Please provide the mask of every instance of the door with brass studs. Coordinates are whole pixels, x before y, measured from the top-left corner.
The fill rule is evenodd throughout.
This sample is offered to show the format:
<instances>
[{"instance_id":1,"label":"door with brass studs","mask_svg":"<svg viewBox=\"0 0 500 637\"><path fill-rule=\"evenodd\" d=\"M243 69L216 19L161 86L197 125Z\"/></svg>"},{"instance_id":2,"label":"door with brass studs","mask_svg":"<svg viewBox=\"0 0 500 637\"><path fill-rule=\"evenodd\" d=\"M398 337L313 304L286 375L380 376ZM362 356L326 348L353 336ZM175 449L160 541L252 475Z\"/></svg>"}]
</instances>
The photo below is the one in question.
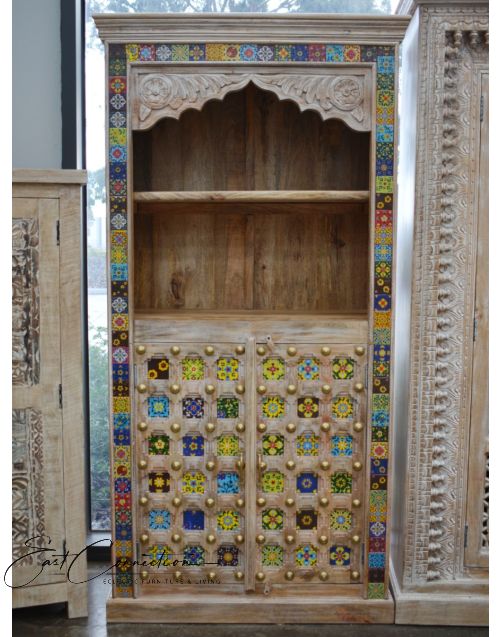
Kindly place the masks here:
<instances>
[{"instance_id":1,"label":"door with brass studs","mask_svg":"<svg viewBox=\"0 0 500 637\"><path fill-rule=\"evenodd\" d=\"M136 346L135 416L138 430L135 447L140 496L136 508L138 536L137 554L150 565L140 573L143 591L185 584L203 587L212 582L234 590L269 591L270 587L298 587L305 582L319 585L357 583L361 578L361 538L363 521L363 489L366 407L366 357L364 345L311 344L259 342L249 339L240 343L162 343Z\"/></svg>"}]
</instances>

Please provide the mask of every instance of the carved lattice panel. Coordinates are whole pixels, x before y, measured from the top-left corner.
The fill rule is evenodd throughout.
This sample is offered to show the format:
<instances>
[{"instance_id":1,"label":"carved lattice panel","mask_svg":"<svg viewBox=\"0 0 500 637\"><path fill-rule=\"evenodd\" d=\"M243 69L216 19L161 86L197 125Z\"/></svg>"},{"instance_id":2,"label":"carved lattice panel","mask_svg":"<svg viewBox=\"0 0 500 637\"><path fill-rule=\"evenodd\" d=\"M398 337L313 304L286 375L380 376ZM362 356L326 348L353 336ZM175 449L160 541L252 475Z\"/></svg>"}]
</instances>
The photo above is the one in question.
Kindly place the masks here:
<instances>
[{"instance_id":1,"label":"carved lattice panel","mask_svg":"<svg viewBox=\"0 0 500 637\"><path fill-rule=\"evenodd\" d=\"M244 349L236 354L234 345L214 344L206 347L196 344L179 343L172 347L168 345L148 345L146 353L137 356L136 416L139 430L136 446L139 492L142 497L138 505L137 519L142 560L157 560L161 563L148 565L149 577L144 580L144 588L158 591L158 585L201 584L206 589L207 583L239 585L244 571L244 481L245 363Z\"/></svg>"},{"instance_id":2,"label":"carved lattice panel","mask_svg":"<svg viewBox=\"0 0 500 637\"><path fill-rule=\"evenodd\" d=\"M366 403L365 375L366 371L365 348L352 345L281 345L270 348L261 344L257 348L257 391L260 395L257 406L257 566L257 581L276 584L288 582L345 583L361 581L361 542L365 505L363 481L364 470Z\"/></svg>"}]
</instances>

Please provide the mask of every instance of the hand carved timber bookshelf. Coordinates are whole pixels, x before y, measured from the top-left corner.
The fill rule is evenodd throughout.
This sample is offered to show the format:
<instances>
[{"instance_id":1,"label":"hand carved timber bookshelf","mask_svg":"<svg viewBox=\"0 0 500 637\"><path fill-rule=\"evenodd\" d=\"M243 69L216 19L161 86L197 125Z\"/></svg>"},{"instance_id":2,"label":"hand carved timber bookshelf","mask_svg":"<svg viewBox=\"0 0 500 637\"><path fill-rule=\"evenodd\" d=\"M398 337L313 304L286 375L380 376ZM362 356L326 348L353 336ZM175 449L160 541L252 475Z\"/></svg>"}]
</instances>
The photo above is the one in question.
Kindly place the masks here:
<instances>
[{"instance_id":1,"label":"hand carved timber bookshelf","mask_svg":"<svg viewBox=\"0 0 500 637\"><path fill-rule=\"evenodd\" d=\"M404 17L177 15L114 15L94 16L106 49L108 72L108 143L113 486L114 496L114 589L108 608L109 621L195 622L392 622L395 613L388 589L388 503L391 388L390 367L394 200L395 126L398 46L408 22Z\"/></svg>"}]
</instances>

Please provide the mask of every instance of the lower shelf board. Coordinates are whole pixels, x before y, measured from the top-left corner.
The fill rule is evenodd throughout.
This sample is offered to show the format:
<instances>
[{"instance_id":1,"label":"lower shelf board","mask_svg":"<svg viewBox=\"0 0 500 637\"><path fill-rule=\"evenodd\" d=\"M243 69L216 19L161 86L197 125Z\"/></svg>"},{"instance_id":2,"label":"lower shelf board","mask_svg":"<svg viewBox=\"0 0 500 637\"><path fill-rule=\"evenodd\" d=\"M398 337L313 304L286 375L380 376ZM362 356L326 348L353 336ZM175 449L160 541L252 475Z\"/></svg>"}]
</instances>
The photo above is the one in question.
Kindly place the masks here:
<instances>
[{"instance_id":1,"label":"lower shelf board","mask_svg":"<svg viewBox=\"0 0 500 637\"><path fill-rule=\"evenodd\" d=\"M107 602L107 621L113 623L170 623L272 624L381 623L394 623L394 604L392 596L385 600L367 600L357 597L307 596L258 596L249 594L239 596L217 595L191 595L183 593L169 596L146 596L134 599L128 598L113 598Z\"/></svg>"}]
</instances>

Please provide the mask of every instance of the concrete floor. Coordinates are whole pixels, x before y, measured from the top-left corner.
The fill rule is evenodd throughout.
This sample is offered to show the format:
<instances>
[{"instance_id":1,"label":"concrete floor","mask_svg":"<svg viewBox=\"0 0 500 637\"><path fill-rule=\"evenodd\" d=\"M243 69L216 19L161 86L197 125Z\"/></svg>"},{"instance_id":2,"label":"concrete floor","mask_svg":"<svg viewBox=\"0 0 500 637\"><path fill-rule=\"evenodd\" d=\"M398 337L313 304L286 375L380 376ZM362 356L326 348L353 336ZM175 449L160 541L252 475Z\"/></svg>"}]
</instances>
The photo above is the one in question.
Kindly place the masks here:
<instances>
[{"instance_id":1,"label":"concrete floor","mask_svg":"<svg viewBox=\"0 0 500 637\"><path fill-rule=\"evenodd\" d=\"M487 637L489 628L462 627L429 627L390 625L198 625L194 624L172 625L146 624L106 624L105 603L111 592L110 586L103 583L101 577L89 583L89 618L67 620L65 605L60 604L48 606L15 610L13 614L12 637L153 637L253 637ZM105 566L92 562L88 572L96 574L104 570Z\"/></svg>"}]
</instances>

